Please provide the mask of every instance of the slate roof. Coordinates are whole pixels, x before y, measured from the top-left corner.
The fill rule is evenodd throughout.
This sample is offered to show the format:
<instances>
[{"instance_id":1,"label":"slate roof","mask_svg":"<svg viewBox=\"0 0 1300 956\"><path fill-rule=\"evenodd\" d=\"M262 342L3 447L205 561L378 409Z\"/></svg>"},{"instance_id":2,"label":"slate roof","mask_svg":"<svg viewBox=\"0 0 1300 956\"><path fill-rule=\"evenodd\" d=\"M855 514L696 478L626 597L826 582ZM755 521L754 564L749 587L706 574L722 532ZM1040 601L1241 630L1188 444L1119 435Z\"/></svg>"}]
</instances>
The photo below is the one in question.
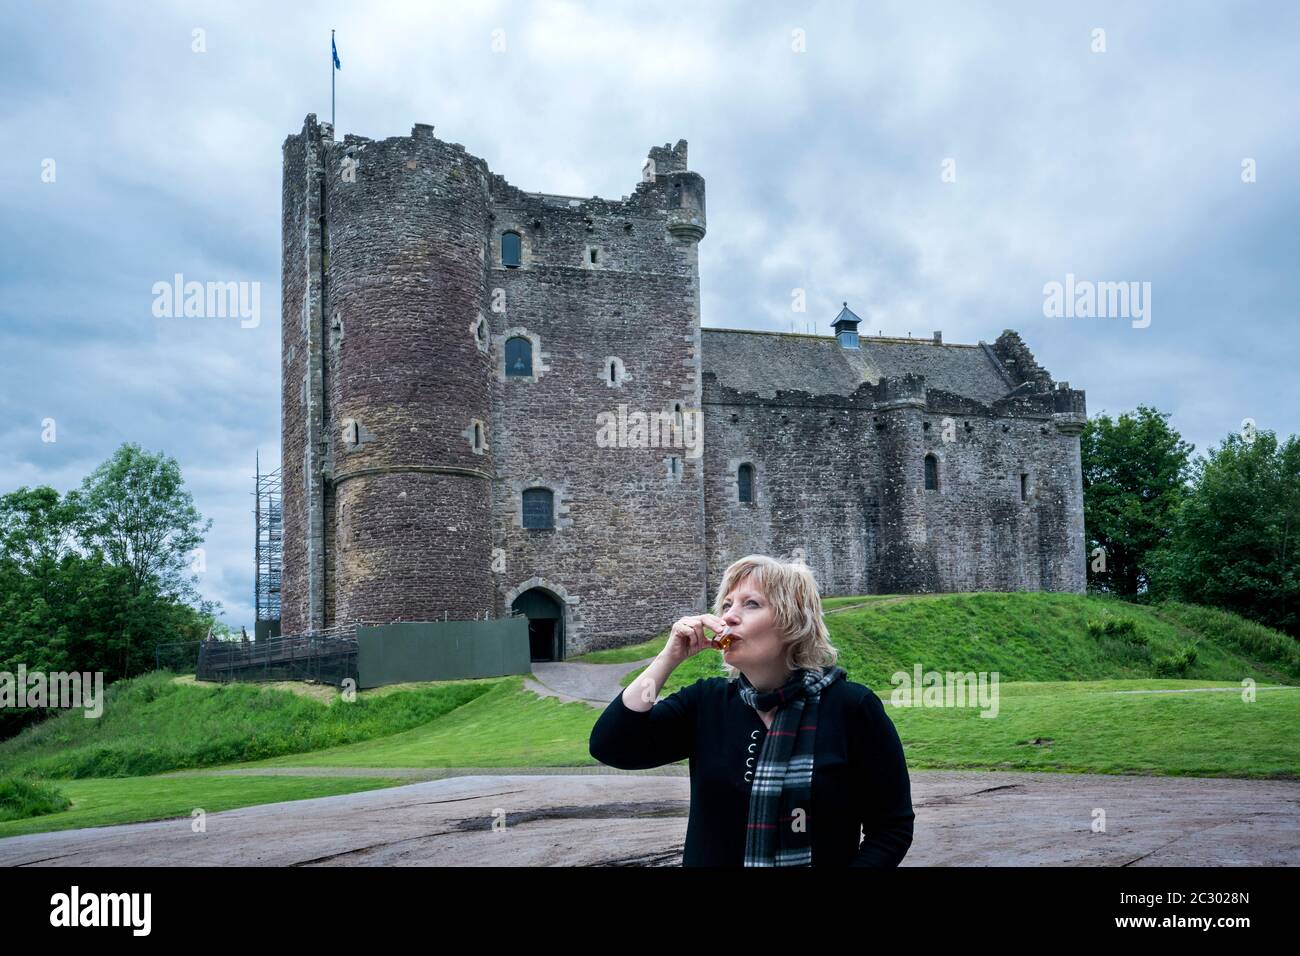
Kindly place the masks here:
<instances>
[{"instance_id":1,"label":"slate roof","mask_svg":"<svg viewBox=\"0 0 1300 956\"><path fill-rule=\"evenodd\" d=\"M988 404L1006 395L1013 387L987 350L981 345L937 344L931 340L859 336L860 349L844 349L833 336L711 328L702 328L702 371L714 374L719 385L773 399L777 391L799 389L814 395L850 395L862 382L878 383L882 377L897 378L908 372L925 376L926 388L939 389Z\"/></svg>"}]
</instances>

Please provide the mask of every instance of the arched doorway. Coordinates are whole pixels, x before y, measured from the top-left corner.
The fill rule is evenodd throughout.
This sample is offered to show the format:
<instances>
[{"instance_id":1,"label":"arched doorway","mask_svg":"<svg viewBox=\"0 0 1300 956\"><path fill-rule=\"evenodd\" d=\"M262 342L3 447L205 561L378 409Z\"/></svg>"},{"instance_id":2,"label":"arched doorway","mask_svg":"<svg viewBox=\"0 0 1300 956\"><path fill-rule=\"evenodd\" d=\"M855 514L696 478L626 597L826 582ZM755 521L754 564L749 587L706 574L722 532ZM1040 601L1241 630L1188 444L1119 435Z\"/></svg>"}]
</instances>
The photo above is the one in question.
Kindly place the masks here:
<instances>
[{"instance_id":1,"label":"arched doorway","mask_svg":"<svg viewBox=\"0 0 1300 956\"><path fill-rule=\"evenodd\" d=\"M564 655L564 621L562 605L550 593L539 588L532 588L520 594L511 604L512 613L523 613L529 620L530 660L534 662L562 660Z\"/></svg>"}]
</instances>

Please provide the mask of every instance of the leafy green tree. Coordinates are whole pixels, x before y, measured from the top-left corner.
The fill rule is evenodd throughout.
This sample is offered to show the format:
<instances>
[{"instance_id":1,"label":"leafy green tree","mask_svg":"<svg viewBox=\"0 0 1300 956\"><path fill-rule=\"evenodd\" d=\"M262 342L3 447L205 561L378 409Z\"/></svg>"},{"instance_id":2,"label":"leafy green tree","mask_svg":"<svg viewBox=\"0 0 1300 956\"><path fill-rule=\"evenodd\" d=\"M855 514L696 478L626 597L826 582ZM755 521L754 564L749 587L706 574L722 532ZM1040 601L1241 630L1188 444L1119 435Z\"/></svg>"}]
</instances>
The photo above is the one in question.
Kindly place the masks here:
<instances>
[{"instance_id":1,"label":"leafy green tree","mask_svg":"<svg viewBox=\"0 0 1300 956\"><path fill-rule=\"evenodd\" d=\"M178 462L164 453L152 454L133 443L123 443L112 456L83 481L84 517L83 537L88 544L102 549L112 563L127 570L131 593L137 596L152 582L161 593L192 598L197 577L187 573L194 550L200 546L212 522L204 522L184 484Z\"/></svg>"},{"instance_id":2,"label":"leafy green tree","mask_svg":"<svg viewBox=\"0 0 1300 956\"><path fill-rule=\"evenodd\" d=\"M1089 420L1081 436L1081 450L1086 537L1090 553L1100 546L1104 553L1104 571L1093 569L1102 562L1090 558L1088 571L1090 587L1131 598L1147 592L1151 583L1150 553L1170 533L1173 510L1182 498L1190 471L1189 457L1193 449L1168 423L1169 414L1141 405L1134 413L1121 413L1116 420L1102 414Z\"/></svg>"},{"instance_id":3,"label":"leafy green tree","mask_svg":"<svg viewBox=\"0 0 1300 956\"><path fill-rule=\"evenodd\" d=\"M1300 637L1300 437L1292 436L1280 445L1273 431L1260 430L1251 437L1232 433L1195 463L1192 489L1176 511L1169 539L1154 555L1158 596L1224 608Z\"/></svg>"},{"instance_id":4,"label":"leafy green tree","mask_svg":"<svg viewBox=\"0 0 1300 956\"><path fill-rule=\"evenodd\" d=\"M100 671L107 683L153 668L155 642L199 640L214 622L215 602L201 601L193 585L196 577L186 575L188 557L211 524L199 516L173 459L140 451L138 446L124 445L76 490L62 496L52 487L22 488L0 496L0 669L16 673L21 664L29 671ZM0 711L0 739L44 715L38 709Z\"/></svg>"},{"instance_id":5,"label":"leafy green tree","mask_svg":"<svg viewBox=\"0 0 1300 956\"><path fill-rule=\"evenodd\" d=\"M54 488L44 486L33 489L24 487L0 497L0 556L15 561L18 567L30 570L40 567L45 562L57 562L75 546L78 525L85 512L76 493L62 499Z\"/></svg>"}]
</instances>

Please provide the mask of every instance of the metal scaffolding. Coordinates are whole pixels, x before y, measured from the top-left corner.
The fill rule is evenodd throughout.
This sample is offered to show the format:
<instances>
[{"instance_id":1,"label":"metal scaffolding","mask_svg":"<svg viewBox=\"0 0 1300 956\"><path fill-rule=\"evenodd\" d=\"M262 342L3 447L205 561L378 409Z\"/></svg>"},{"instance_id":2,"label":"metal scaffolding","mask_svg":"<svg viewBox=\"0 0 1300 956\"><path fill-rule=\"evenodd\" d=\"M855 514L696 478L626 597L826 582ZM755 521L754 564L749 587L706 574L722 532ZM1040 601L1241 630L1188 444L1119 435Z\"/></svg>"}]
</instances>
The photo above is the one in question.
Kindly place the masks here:
<instances>
[{"instance_id":1,"label":"metal scaffolding","mask_svg":"<svg viewBox=\"0 0 1300 956\"><path fill-rule=\"evenodd\" d=\"M281 579L283 554L282 491L281 468L265 473L260 471L260 457L256 459L255 492L255 594L256 622L275 621L274 630L278 634L281 613Z\"/></svg>"}]
</instances>

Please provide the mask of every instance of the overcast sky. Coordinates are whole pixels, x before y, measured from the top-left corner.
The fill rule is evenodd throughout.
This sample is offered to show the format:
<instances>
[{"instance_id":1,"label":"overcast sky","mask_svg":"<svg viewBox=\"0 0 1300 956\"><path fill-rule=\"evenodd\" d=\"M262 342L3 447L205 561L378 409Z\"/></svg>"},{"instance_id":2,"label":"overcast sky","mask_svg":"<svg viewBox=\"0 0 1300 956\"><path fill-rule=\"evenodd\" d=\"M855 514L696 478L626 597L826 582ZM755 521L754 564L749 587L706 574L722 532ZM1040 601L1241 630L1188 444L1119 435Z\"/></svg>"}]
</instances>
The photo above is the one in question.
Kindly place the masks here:
<instances>
[{"instance_id":1,"label":"overcast sky","mask_svg":"<svg viewBox=\"0 0 1300 956\"><path fill-rule=\"evenodd\" d=\"M633 192L649 147L688 139L690 167L707 179L708 232L700 251L704 325L828 333L843 299L864 319L862 331L973 343L1014 327L1054 377L1086 390L1089 414L1156 405L1200 452L1249 419L1284 436L1298 431L1297 336L1300 133L1300 8L1291 3L695 3L335 3L307 13L266 3L50 3L10 0L0 36L0 376L0 492L41 483L67 491L126 440L176 456L202 513L213 518L200 589L224 605L228 624L252 626L253 455L278 465L281 145L310 112L330 117L330 28L338 30L338 132L388 138L424 121L524 190L616 199ZM261 320L155 317L153 285L179 273L188 280L260 283ZM1150 283L1149 319L1045 316L1044 284L1085 281ZM807 312L792 312L793 289L806 289Z\"/></svg>"}]
</instances>

